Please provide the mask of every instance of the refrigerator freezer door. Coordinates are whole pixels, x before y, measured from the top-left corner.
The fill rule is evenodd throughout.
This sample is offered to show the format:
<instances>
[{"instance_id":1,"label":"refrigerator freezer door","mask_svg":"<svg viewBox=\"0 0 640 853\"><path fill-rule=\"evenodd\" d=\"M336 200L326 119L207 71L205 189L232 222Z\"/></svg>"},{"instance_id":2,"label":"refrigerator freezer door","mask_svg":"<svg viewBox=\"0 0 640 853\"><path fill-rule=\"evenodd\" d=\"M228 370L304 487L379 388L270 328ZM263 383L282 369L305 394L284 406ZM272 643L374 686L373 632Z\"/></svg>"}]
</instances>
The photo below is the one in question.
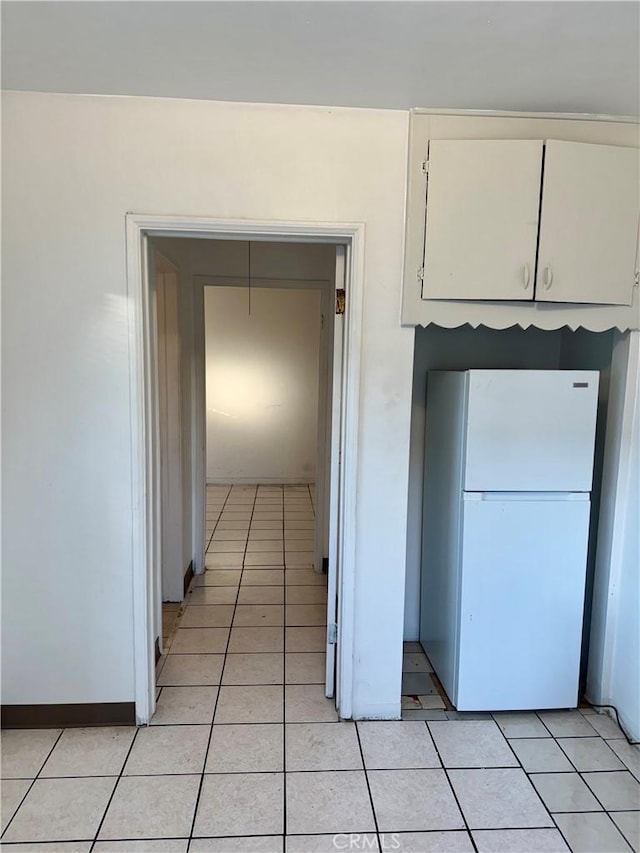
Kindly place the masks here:
<instances>
[{"instance_id":1,"label":"refrigerator freezer door","mask_svg":"<svg viewBox=\"0 0 640 853\"><path fill-rule=\"evenodd\" d=\"M472 370L468 374L468 410L467 414L465 491L591 491L599 376L597 371Z\"/></svg>"},{"instance_id":2,"label":"refrigerator freezer door","mask_svg":"<svg viewBox=\"0 0 640 853\"><path fill-rule=\"evenodd\" d=\"M513 710L573 707L577 706L590 503L587 495L515 495L463 495L463 530L457 688L452 700L459 710Z\"/></svg>"}]
</instances>

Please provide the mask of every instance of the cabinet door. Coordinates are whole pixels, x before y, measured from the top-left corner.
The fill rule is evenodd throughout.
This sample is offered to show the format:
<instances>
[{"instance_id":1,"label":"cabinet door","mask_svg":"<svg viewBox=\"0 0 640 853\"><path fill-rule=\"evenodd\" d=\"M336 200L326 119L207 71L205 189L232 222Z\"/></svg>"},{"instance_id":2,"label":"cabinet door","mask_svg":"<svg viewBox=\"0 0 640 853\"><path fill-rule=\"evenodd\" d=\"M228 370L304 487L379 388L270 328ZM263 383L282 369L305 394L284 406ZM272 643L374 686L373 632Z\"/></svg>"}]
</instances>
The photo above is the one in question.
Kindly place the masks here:
<instances>
[{"instance_id":1,"label":"cabinet door","mask_svg":"<svg viewBox=\"0 0 640 853\"><path fill-rule=\"evenodd\" d=\"M550 140L546 142L540 235L535 297L537 301L612 304L629 305L632 301L636 260L640 188L640 153L638 149Z\"/></svg>"},{"instance_id":2,"label":"cabinet door","mask_svg":"<svg viewBox=\"0 0 640 853\"><path fill-rule=\"evenodd\" d=\"M533 290L540 193L543 142L538 140L432 140L429 146L429 156L423 287L423 299L472 300L532 300Z\"/></svg>"}]
</instances>

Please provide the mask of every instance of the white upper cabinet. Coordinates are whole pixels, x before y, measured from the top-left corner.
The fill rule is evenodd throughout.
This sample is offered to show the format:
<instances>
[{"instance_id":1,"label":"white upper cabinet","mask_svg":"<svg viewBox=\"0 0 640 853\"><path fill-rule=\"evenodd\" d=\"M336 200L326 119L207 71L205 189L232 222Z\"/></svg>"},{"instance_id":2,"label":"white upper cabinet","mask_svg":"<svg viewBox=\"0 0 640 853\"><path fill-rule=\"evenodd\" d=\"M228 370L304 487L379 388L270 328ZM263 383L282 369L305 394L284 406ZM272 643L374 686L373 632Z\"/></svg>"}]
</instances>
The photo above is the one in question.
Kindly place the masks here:
<instances>
[{"instance_id":1,"label":"white upper cabinet","mask_svg":"<svg viewBox=\"0 0 640 853\"><path fill-rule=\"evenodd\" d=\"M428 180L422 298L448 300L533 300L543 147L542 140L485 140L432 140L429 145L428 164Z\"/></svg>"},{"instance_id":2,"label":"white upper cabinet","mask_svg":"<svg viewBox=\"0 0 640 853\"><path fill-rule=\"evenodd\" d=\"M632 301L636 263L640 186L640 152L633 148L547 140L545 150L540 232L535 297L536 301L630 305Z\"/></svg>"}]
</instances>

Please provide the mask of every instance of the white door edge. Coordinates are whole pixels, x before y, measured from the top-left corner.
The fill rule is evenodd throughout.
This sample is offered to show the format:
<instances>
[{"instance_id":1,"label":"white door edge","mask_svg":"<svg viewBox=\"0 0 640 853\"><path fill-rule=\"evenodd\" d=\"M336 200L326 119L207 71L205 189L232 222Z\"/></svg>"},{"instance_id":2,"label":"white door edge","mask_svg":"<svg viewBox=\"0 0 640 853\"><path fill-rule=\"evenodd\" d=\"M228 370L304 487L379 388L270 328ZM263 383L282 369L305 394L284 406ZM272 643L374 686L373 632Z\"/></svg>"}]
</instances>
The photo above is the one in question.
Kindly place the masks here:
<instances>
[{"instance_id":1,"label":"white door edge","mask_svg":"<svg viewBox=\"0 0 640 853\"><path fill-rule=\"evenodd\" d=\"M138 725L148 724L155 710L154 563L158 555L154 542L153 507L155 492L153 449L156 439L150 403L150 383L155 367L150 350L149 286L147 264L147 237L186 237L296 242L320 242L346 246L346 275L349 304L345 320L342 401L342 427L340 439L341 477L338 505L340 583L338 591L337 706L340 717L348 720L352 715L355 575L357 460L364 259L364 223L320 223L232 220L197 217L130 214L126 214L127 312L130 358L129 367L131 414L132 480L132 532L134 697Z\"/></svg>"}]
</instances>

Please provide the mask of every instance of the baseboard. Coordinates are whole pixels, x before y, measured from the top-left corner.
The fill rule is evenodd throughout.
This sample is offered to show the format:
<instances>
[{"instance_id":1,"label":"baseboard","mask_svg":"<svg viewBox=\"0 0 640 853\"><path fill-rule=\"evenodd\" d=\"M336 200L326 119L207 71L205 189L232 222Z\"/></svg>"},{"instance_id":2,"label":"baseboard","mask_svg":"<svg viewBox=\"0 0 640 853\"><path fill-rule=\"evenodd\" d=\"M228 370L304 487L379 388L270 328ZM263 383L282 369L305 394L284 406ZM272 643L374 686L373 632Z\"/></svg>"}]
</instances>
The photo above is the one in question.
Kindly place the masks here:
<instances>
[{"instance_id":1,"label":"baseboard","mask_svg":"<svg viewBox=\"0 0 640 853\"><path fill-rule=\"evenodd\" d=\"M0 728L37 728L122 725L136 725L135 702L114 702L108 703L2 705L0 709Z\"/></svg>"},{"instance_id":2,"label":"baseboard","mask_svg":"<svg viewBox=\"0 0 640 853\"><path fill-rule=\"evenodd\" d=\"M184 577L184 595L186 596L189 587L194 576L194 564L192 559L185 572Z\"/></svg>"},{"instance_id":3,"label":"baseboard","mask_svg":"<svg viewBox=\"0 0 640 853\"><path fill-rule=\"evenodd\" d=\"M206 485L303 485L315 484L315 477L311 478L307 477L288 478L284 477L250 478L243 477L229 478L206 478Z\"/></svg>"},{"instance_id":4,"label":"baseboard","mask_svg":"<svg viewBox=\"0 0 640 853\"><path fill-rule=\"evenodd\" d=\"M162 655L160 648L160 642L159 637L156 637L155 642L155 665L157 666L158 663Z\"/></svg>"}]
</instances>

